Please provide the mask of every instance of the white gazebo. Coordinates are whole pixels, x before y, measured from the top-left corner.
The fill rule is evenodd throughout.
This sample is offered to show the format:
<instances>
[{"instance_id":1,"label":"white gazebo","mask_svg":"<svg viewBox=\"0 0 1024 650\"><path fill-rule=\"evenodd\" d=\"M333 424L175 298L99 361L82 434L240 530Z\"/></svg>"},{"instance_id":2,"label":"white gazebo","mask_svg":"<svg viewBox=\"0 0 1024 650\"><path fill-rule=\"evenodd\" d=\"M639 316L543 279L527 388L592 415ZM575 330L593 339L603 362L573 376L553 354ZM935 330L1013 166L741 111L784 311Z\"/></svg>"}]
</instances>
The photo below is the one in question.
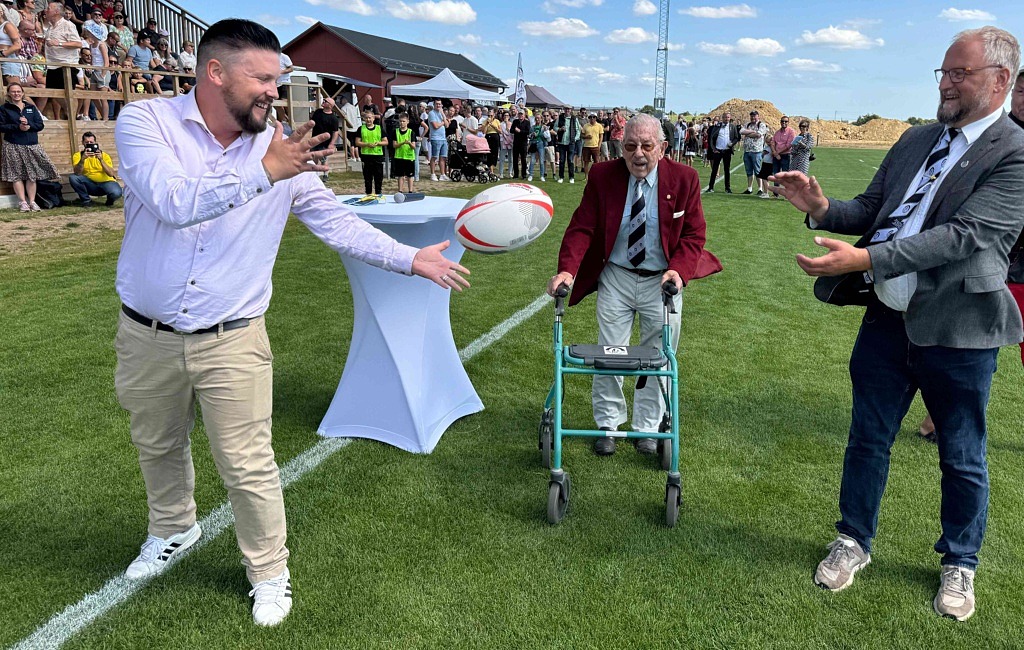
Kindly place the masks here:
<instances>
[{"instance_id":1,"label":"white gazebo","mask_svg":"<svg viewBox=\"0 0 1024 650\"><path fill-rule=\"evenodd\" d=\"M400 85L391 86L389 91L392 96L417 97L434 97L467 100L478 102L505 103L505 98L500 94L479 89L461 80L449 68L445 68L434 77L418 84Z\"/></svg>"}]
</instances>

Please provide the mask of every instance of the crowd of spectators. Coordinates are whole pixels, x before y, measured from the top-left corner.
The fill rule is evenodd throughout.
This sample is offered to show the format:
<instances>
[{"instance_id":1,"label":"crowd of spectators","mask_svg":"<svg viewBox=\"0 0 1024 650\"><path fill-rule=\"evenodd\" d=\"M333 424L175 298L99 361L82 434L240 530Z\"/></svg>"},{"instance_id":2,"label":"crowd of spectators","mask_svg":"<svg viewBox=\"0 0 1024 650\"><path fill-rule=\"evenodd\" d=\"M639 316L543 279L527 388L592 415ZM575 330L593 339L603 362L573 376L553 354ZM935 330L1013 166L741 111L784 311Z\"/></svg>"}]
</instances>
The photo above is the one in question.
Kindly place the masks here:
<instances>
[{"instance_id":1,"label":"crowd of spectators","mask_svg":"<svg viewBox=\"0 0 1024 650\"><path fill-rule=\"evenodd\" d=\"M65 3L49 2L44 10L37 13L35 0L0 0L0 57L13 60L1 64L5 84L17 83L26 88L64 89L67 81L65 67L72 65L70 79L76 89L113 93L110 100L99 99L79 100L70 108L62 98L25 98L29 103L34 101L44 121L48 112L53 118L62 119L72 109L76 119L105 121L116 118L121 102L113 98L122 91L122 71L130 71L129 92L149 94L174 93L176 76L178 92L187 93L195 83L195 44L188 40L172 45L169 31L150 16L142 25L128 16L122 0L99 0L95 5L85 0L69 0ZM183 73L191 76L183 77L168 73ZM94 70L87 65L110 69Z\"/></svg>"}]
</instances>

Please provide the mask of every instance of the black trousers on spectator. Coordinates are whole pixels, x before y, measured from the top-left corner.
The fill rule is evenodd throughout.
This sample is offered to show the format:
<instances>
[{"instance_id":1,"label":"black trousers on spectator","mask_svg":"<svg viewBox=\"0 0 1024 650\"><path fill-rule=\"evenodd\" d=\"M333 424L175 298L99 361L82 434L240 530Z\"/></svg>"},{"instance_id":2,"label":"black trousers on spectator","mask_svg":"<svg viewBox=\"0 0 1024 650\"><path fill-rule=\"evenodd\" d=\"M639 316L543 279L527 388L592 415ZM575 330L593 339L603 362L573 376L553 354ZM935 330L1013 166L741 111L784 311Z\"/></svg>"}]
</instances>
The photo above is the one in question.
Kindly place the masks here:
<instances>
[{"instance_id":1,"label":"black trousers on spectator","mask_svg":"<svg viewBox=\"0 0 1024 650\"><path fill-rule=\"evenodd\" d=\"M487 164L489 167L493 167L497 164L500 145L500 135L496 133L492 133L485 136L489 146L490 152L487 159Z\"/></svg>"},{"instance_id":2,"label":"black trousers on spectator","mask_svg":"<svg viewBox=\"0 0 1024 650\"><path fill-rule=\"evenodd\" d=\"M527 174L527 154L528 144L526 140L520 141L517 140L513 142L512 155L513 178L525 178ZM520 168L523 174L520 177Z\"/></svg>"},{"instance_id":3,"label":"black trousers on spectator","mask_svg":"<svg viewBox=\"0 0 1024 650\"><path fill-rule=\"evenodd\" d=\"M720 166L724 163L724 186L726 191L731 191L730 176L731 159L733 153L731 149L727 149L722 151L710 150L709 154L711 161L711 173L708 188L713 190Z\"/></svg>"},{"instance_id":4,"label":"black trousers on spectator","mask_svg":"<svg viewBox=\"0 0 1024 650\"><path fill-rule=\"evenodd\" d=\"M365 192L367 194L381 194L384 174L384 156L370 155L363 153L361 158Z\"/></svg>"},{"instance_id":5,"label":"black trousers on spectator","mask_svg":"<svg viewBox=\"0 0 1024 650\"><path fill-rule=\"evenodd\" d=\"M568 163L569 173L569 178L573 180L575 167L573 159L575 148L575 142L568 144L558 144L557 149L559 157L558 174L558 179L564 179L565 175L565 169L566 163Z\"/></svg>"}]
</instances>

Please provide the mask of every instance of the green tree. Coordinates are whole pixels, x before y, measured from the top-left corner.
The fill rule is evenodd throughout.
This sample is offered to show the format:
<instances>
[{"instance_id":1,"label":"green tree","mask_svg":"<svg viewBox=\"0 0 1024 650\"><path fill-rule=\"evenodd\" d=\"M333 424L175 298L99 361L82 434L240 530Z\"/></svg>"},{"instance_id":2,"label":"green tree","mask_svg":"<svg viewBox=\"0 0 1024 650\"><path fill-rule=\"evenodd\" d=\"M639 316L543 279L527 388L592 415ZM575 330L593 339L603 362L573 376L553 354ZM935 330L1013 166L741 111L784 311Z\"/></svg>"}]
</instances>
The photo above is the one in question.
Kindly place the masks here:
<instances>
[{"instance_id":1,"label":"green tree","mask_svg":"<svg viewBox=\"0 0 1024 650\"><path fill-rule=\"evenodd\" d=\"M638 112L649 114L653 115L655 113L655 109L652 105L648 104L638 109Z\"/></svg>"},{"instance_id":2,"label":"green tree","mask_svg":"<svg viewBox=\"0 0 1024 650\"><path fill-rule=\"evenodd\" d=\"M937 121L934 119L923 118L911 116L912 117L907 118L906 122L913 126L935 123Z\"/></svg>"},{"instance_id":3,"label":"green tree","mask_svg":"<svg viewBox=\"0 0 1024 650\"><path fill-rule=\"evenodd\" d=\"M857 126L862 126L868 122L874 119L878 119L881 117L876 114L866 114L857 118L857 119L852 123Z\"/></svg>"}]
</instances>

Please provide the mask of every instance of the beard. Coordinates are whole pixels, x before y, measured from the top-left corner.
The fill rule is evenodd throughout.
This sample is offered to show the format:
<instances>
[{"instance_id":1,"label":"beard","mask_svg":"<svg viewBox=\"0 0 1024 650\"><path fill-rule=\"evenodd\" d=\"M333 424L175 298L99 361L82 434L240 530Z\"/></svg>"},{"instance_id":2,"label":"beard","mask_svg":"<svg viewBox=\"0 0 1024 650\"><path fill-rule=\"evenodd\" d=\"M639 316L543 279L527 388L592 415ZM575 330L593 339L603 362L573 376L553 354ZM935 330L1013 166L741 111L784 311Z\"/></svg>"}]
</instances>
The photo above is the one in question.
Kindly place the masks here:
<instances>
[{"instance_id":1,"label":"beard","mask_svg":"<svg viewBox=\"0 0 1024 650\"><path fill-rule=\"evenodd\" d=\"M940 101L936 116L939 123L946 125L951 125L960 122L973 115L981 115L987 107L987 98L985 94L979 92L973 97L965 101L963 94L956 100L950 100L955 105L950 107L945 107L945 103L940 94Z\"/></svg>"},{"instance_id":2,"label":"beard","mask_svg":"<svg viewBox=\"0 0 1024 650\"><path fill-rule=\"evenodd\" d=\"M268 97L261 97L249 102L241 98L230 88L225 88L225 101L228 111L240 128L243 133L256 134L263 132L267 127L269 115L269 108L265 110L256 106L257 103L265 103L269 106L273 100ZM258 117L262 113L262 118Z\"/></svg>"}]
</instances>

